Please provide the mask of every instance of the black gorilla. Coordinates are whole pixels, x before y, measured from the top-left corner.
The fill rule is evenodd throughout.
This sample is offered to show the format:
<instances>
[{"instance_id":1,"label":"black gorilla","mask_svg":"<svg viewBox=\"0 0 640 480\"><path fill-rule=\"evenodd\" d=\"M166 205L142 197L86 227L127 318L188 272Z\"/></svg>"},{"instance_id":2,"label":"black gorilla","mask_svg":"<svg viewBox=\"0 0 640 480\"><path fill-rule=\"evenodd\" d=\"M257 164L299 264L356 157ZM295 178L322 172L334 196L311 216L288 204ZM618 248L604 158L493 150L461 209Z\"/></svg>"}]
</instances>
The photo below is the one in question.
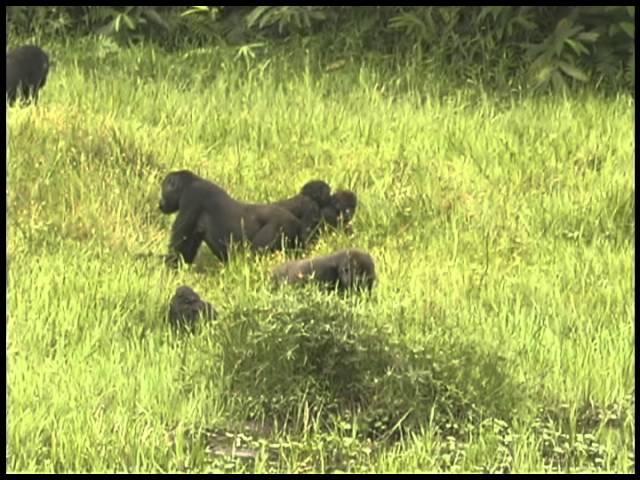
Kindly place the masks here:
<instances>
[{"instance_id":1,"label":"black gorilla","mask_svg":"<svg viewBox=\"0 0 640 480\"><path fill-rule=\"evenodd\" d=\"M311 200L316 205L320 208L330 203L331 197L331 188L326 182L319 180L313 180L305 184L297 195L287 199L274 202L274 204L286 209L292 213L298 218L303 218L307 213L307 200Z\"/></svg>"},{"instance_id":2,"label":"black gorilla","mask_svg":"<svg viewBox=\"0 0 640 480\"><path fill-rule=\"evenodd\" d=\"M36 46L28 45L14 49L6 54L6 91L9 102L12 106L19 96L28 101L32 99L37 102L38 94L39 90L45 85L49 69L49 57L42 49Z\"/></svg>"},{"instance_id":3,"label":"black gorilla","mask_svg":"<svg viewBox=\"0 0 640 480\"><path fill-rule=\"evenodd\" d=\"M204 241L215 255L224 262L229 261L229 249L233 241L245 241L255 250L266 250L271 251L297 247L303 245L304 229L300 221L288 211L275 205L243 203L234 199L219 186L187 170L170 172L163 181L159 208L164 214L178 213L173 225L170 239L169 254L166 258L167 265L176 266L180 254L186 263L193 263L200 245Z\"/></svg>"},{"instance_id":4,"label":"black gorilla","mask_svg":"<svg viewBox=\"0 0 640 480\"><path fill-rule=\"evenodd\" d=\"M353 290L366 289L371 291L376 280L375 264L371 255L364 251L356 249L347 249L328 255L307 259L288 261L275 268L272 273L272 279L277 284L306 284L310 282L316 283L331 289L336 288L342 292Z\"/></svg>"},{"instance_id":5,"label":"black gorilla","mask_svg":"<svg viewBox=\"0 0 640 480\"><path fill-rule=\"evenodd\" d=\"M340 190L331 195L329 202L321 210L322 220L328 225L334 228L342 227L348 230L350 227L350 223L354 216L357 206L357 197L354 192L346 190Z\"/></svg>"},{"instance_id":6,"label":"black gorilla","mask_svg":"<svg viewBox=\"0 0 640 480\"><path fill-rule=\"evenodd\" d=\"M216 318L217 314L214 307L210 303L203 301L199 295L190 287L184 285L177 288L175 293L170 302L168 317L169 322L175 327L183 327L189 329L193 329L196 325L199 318L202 317L213 320Z\"/></svg>"},{"instance_id":7,"label":"black gorilla","mask_svg":"<svg viewBox=\"0 0 640 480\"><path fill-rule=\"evenodd\" d=\"M300 220L303 225L305 240L309 242L316 232L322 220L321 208L330 203L331 199L331 188L326 182L319 180L314 180L306 183L298 194L290 198L272 203L275 205L283 208L290 212Z\"/></svg>"},{"instance_id":8,"label":"black gorilla","mask_svg":"<svg viewBox=\"0 0 640 480\"><path fill-rule=\"evenodd\" d=\"M302 188L300 194L305 196L311 199L315 202L320 206L326 205L330 201L331 193L331 187L325 182L321 180L313 180L306 183Z\"/></svg>"},{"instance_id":9,"label":"black gorilla","mask_svg":"<svg viewBox=\"0 0 640 480\"><path fill-rule=\"evenodd\" d=\"M347 190L339 190L331 194L331 187L325 182L321 180L313 180L304 185L300 193L291 198L279 201L273 204L283 207L295 215L304 225L308 240L313 239L321 228L327 225L335 229L342 228L349 231L351 227L350 223L355 215L357 204L357 197L354 192Z\"/></svg>"}]
</instances>

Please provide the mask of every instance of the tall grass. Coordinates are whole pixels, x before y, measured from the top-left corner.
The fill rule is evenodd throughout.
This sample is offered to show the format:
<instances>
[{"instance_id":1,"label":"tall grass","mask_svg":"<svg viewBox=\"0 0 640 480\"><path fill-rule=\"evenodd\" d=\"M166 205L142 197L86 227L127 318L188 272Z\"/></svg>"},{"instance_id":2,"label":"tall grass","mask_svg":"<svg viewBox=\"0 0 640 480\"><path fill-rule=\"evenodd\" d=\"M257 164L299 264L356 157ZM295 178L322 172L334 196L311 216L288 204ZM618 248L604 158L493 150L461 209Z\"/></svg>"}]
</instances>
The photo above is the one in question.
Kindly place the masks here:
<instances>
[{"instance_id":1,"label":"tall grass","mask_svg":"<svg viewBox=\"0 0 640 480\"><path fill-rule=\"evenodd\" d=\"M353 63L327 72L325 59L313 52L268 52L253 59L214 49L170 54L145 46L122 50L88 39L83 45L45 45L57 61L38 106L10 109L9 203L9 384L9 470L22 472L309 471L395 472L400 471L632 471L634 467L634 186L633 101L630 97L606 98L587 92L566 97L532 97L525 92L498 100L478 86L455 88L436 71L387 70L375 64ZM291 196L309 179L324 178L335 188L353 188L360 200L353 234L325 234L310 256L349 246L368 249L375 258L380 279L372 298L341 299L316 292L273 292L268 285L268 272L283 256L239 253L224 267L204 248L195 267L170 272L157 261L135 259L135 253L165 251L172 219L157 210L160 180L170 170L188 168L225 186L234 196L256 202ZM335 363L342 350L316 362L376 377L375 365L399 365L397 384L381 375L377 409L356 412L340 406L330 409L331 386L321 389L322 374L298 368L320 336L331 345L349 346L349 363ZM168 298L185 282L215 304L221 318L189 337L173 335L165 321ZM418 386L427 372L438 387L457 392L441 401L422 402ZM280 412L274 391L282 392L286 408ZM392 405L412 405L411 418ZM405 391L415 377L415 397ZM294 352L287 358L280 349L288 345ZM466 410L455 416L446 407Z\"/></svg>"}]
</instances>

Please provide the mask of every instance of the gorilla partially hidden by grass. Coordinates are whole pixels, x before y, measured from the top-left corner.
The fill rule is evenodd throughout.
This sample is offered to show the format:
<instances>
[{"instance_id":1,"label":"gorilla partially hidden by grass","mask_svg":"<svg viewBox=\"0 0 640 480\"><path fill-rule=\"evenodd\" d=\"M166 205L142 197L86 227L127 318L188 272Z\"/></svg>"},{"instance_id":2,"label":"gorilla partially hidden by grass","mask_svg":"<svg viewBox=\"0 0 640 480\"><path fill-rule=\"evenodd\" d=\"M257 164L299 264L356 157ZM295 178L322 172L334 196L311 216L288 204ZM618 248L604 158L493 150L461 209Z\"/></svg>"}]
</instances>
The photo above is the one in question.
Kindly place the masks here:
<instances>
[{"instance_id":1,"label":"gorilla partially hidden by grass","mask_svg":"<svg viewBox=\"0 0 640 480\"><path fill-rule=\"evenodd\" d=\"M213 305L205 301L189 286L183 285L176 289L176 291L170 302L168 317L169 323L174 327L193 331L201 318L206 319L213 320L217 317L217 313Z\"/></svg>"},{"instance_id":2,"label":"gorilla partially hidden by grass","mask_svg":"<svg viewBox=\"0 0 640 480\"><path fill-rule=\"evenodd\" d=\"M275 268L272 273L272 279L276 285L280 284L303 285L310 283L316 284L327 289L336 289L341 293L364 290L371 292L376 280L375 264L371 255L364 251L356 249L345 249L327 255L306 259L288 261Z\"/></svg>"},{"instance_id":3,"label":"gorilla partially hidden by grass","mask_svg":"<svg viewBox=\"0 0 640 480\"><path fill-rule=\"evenodd\" d=\"M355 214L357 206L357 197L354 192L347 190L339 190L332 194L328 203L324 205L321 211L322 218L325 224L330 226L335 229L339 228L343 228L347 233L351 233L351 222Z\"/></svg>"},{"instance_id":4,"label":"gorilla partially hidden by grass","mask_svg":"<svg viewBox=\"0 0 640 480\"><path fill-rule=\"evenodd\" d=\"M28 102L32 100L37 103L39 90L43 88L46 82L49 69L49 57L41 48L31 45L27 45L16 48L6 54L6 93L10 105L13 105L18 98Z\"/></svg>"},{"instance_id":5,"label":"gorilla partially hidden by grass","mask_svg":"<svg viewBox=\"0 0 640 480\"><path fill-rule=\"evenodd\" d=\"M330 185L322 180L313 180L306 183L298 194L290 198L278 201L273 204L289 211L303 223L308 241L314 240L325 227L329 226L335 229L343 228L347 232L351 232L351 222L355 214L357 203L357 197L354 192L347 190L338 190L332 194Z\"/></svg>"}]
</instances>

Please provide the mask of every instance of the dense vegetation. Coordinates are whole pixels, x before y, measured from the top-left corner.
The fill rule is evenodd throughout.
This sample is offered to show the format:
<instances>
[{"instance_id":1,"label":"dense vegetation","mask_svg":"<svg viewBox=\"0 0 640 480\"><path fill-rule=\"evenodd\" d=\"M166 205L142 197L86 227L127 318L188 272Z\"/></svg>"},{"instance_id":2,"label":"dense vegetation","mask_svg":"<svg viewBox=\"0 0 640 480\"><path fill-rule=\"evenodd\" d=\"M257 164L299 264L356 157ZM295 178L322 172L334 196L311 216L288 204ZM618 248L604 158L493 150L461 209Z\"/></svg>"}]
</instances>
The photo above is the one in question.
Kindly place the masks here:
<instances>
[{"instance_id":1,"label":"dense vegetation","mask_svg":"<svg viewBox=\"0 0 640 480\"><path fill-rule=\"evenodd\" d=\"M379 60L386 57L392 61L409 57L415 62L427 64L437 63L453 76L493 84L499 88L509 87L515 79L523 78L536 88L562 90L570 86L583 83L599 86L633 88L635 84L635 6L564 6L380 7L318 7L296 6L222 7L158 7L140 6L120 7L84 6L80 7L12 7L11 28L19 34L30 35L34 27L51 34L64 36L97 33L121 42L154 40L166 47L183 46L187 41L193 45L209 45L213 41L241 45L250 51L264 47L266 43L293 41L340 58L372 54Z\"/></svg>"}]
</instances>

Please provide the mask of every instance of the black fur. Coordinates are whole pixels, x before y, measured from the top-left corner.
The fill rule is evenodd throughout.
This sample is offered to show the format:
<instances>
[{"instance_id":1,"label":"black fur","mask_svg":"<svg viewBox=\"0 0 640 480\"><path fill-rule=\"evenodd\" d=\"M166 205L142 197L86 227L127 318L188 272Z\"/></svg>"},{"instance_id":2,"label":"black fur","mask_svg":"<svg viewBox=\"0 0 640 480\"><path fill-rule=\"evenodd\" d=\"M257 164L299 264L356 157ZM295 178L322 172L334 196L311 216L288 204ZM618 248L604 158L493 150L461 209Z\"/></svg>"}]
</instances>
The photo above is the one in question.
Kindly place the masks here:
<instances>
[{"instance_id":1,"label":"black fur","mask_svg":"<svg viewBox=\"0 0 640 480\"><path fill-rule=\"evenodd\" d=\"M232 241L245 241L255 250L263 250L272 251L302 246L304 238L304 226L293 214L278 206L267 204L249 204L234 199L219 186L186 170L172 172L165 177L162 184L162 193L159 209L166 214L178 213L172 228L167 265L176 266L180 255L186 263L193 263L200 245L204 241L215 255L224 262L229 261L229 251Z\"/></svg>"},{"instance_id":2,"label":"black fur","mask_svg":"<svg viewBox=\"0 0 640 480\"><path fill-rule=\"evenodd\" d=\"M36 46L28 45L14 49L6 54L6 91L9 103L13 105L18 98L28 101L33 100L37 102L39 90L43 88L46 83L49 70L49 57L42 49Z\"/></svg>"},{"instance_id":3,"label":"black fur","mask_svg":"<svg viewBox=\"0 0 640 480\"><path fill-rule=\"evenodd\" d=\"M324 206L321 211L322 218L325 223L334 228L342 228L349 229L351 222L354 218L358 202L356 194L354 192L346 190L340 190L332 194L328 205Z\"/></svg>"},{"instance_id":4,"label":"black fur","mask_svg":"<svg viewBox=\"0 0 640 480\"><path fill-rule=\"evenodd\" d=\"M365 251L354 249L349 249L336 252L332 254L308 259L288 261L275 268L272 273L272 278L276 284L299 284L316 283L331 289L337 288L341 292L364 289L371 291L376 280L375 263L371 255Z\"/></svg>"},{"instance_id":5,"label":"black fur","mask_svg":"<svg viewBox=\"0 0 640 480\"><path fill-rule=\"evenodd\" d=\"M211 304L202 300L200 296L190 287L184 285L177 288L175 293L170 302L168 317L169 322L175 327L181 327L189 329L195 328L199 319L202 318L214 320L217 316L217 313Z\"/></svg>"},{"instance_id":6,"label":"black fur","mask_svg":"<svg viewBox=\"0 0 640 480\"><path fill-rule=\"evenodd\" d=\"M281 207L290 212L303 223L305 241L309 243L314 236L322 220L321 208L329 203L331 199L330 193L332 188L325 182L320 180L313 180L305 184L297 195L287 199L275 202L274 205Z\"/></svg>"}]
</instances>

